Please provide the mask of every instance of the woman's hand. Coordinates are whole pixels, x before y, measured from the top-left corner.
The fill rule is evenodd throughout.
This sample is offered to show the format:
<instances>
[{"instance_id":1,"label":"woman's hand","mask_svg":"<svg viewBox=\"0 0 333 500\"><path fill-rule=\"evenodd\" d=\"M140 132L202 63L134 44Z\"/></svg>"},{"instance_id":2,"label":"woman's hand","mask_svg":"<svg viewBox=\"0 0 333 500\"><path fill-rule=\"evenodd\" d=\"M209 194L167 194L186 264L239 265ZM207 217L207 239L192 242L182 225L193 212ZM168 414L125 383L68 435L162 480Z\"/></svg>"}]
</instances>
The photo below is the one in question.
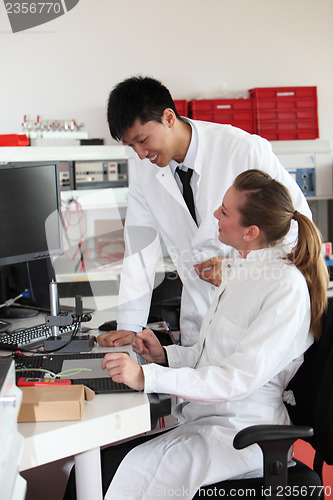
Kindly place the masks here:
<instances>
[{"instance_id":1,"label":"woman's hand","mask_svg":"<svg viewBox=\"0 0 333 500\"><path fill-rule=\"evenodd\" d=\"M222 281L222 261L226 257L214 257L194 266L195 271L201 279L212 284L217 287L219 287Z\"/></svg>"},{"instance_id":2,"label":"woman's hand","mask_svg":"<svg viewBox=\"0 0 333 500\"><path fill-rule=\"evenodd\" d=\"M98 335L96 339L99 344L103 346L107 346L114 347L132 343L135 337L135 332L126 330L112 330L99 335Z\"/></svg>"},{"instance_id":3,"label":"woman's hand","mask_svg":"<svg viewBox=\"0 0 333 500\"><path fill-rule=\"evenodd\" d=\"M144 389L144 374L142 368L134 361L130 357L127 353L114 352L116 353L109 353L105 355L102 361L102 369L106 369L114 382L123 383L135 390L140 391Z\"/></svg>"},{"instance_id":4,"label":"woman's hand","mask_svg":"<svg viewBox=\"0 0 333 500\"><path fill-rule=\"evenodd\" d=\"M135 339L132 344L133 351L141 355L149 362L165 365L166 361L165 353L158 339L150 329L146 329L142 331L137 333Z\"/></svg>"}]
</instances>

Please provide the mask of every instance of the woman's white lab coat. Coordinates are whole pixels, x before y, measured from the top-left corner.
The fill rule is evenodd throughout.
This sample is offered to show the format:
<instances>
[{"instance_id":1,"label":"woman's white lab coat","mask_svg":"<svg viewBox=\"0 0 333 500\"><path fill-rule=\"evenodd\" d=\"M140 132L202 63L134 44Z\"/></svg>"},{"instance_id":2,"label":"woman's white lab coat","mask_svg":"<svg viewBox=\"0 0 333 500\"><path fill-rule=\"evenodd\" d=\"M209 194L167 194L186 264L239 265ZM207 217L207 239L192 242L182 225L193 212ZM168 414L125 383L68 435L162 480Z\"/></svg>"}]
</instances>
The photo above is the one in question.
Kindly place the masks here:
<instances>
[{"instance_id":1,"label":"woman's white lab coat","mask_svg":"<svg viewBox=\"0 0 333 500\"><path fill-rule=\"evenodd\" d=\"M192 345L197 341L203 318L216 294L216 287L199 279L192 266L217 255L228 255L231 248L219 243L217 236L217 222L213 215L214 210L220 206L225 192L232 184L236 176L244 170L255 168L265 171L288 187L291 193L296 209L311 217L311 213L301 190L273 153L269 142L264 139L228 125L191 121L197 133L198 147L194 167L198 179L196 197L196 206L202 221L198 229L189 212L170 168L160 168L151 164L148 160L139 160L131 171L125 232L126 250L121 281L117 322L145 326L148 316L156 266L160 256L160 236L163 239L183 284L183 291L181 305L181 323L182 345ZM291 239L296 238L295 230Z\"/></svg>"},{"instance_id":2,"label":"woman's white lab coat","mask_svg":"<svg viewBox=\"0 0 333 500\"><path fill-rule=\"evenodd\" d=\"M132 495L126 496L132 499L144 498L155 499L165 496L161 491L177 498L176 489L184 488L185 492L182 498L192 498L198 486L246 474L261 467L262 461L261 451L256 444L242 451L233 449L232 440L238 431L250 425L259 424L290 424L288 415L283 403L283 391L303 360L303 354L313 341L312 335L309 331L310 317L310 299L305 279L295 266L285 259L286 253L282 245L251 252L246 259L236 258L223 261L223 281L216 298L203 322L199 342L192 347L166 346L170 368L152 364L144 366L145 392L161 392L174 394L187 400L176 407L176 414L184 424L136 448L123 461L112 482L106 498L126 499L125 490L130 486Z\"/></svg>"}]
</instances>

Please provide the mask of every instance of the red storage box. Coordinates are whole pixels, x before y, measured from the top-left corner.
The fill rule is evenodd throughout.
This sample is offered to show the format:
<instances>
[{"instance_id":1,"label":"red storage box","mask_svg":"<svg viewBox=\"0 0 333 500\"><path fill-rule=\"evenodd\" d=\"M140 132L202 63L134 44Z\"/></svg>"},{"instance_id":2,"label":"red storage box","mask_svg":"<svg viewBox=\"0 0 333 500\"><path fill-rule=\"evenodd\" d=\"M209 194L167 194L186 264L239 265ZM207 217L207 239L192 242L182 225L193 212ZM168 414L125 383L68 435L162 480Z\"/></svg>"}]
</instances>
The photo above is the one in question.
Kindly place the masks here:
<instances>
[{"instance_id":1,"label":"red storage box","mask_svg":"<svg viewBox=\"0 0 333 500\"><path fill-rule=\"evenodd\" d=\"M250 94L253 99L257 133L269 140L282 140L315 139L319 137L317 102L317 87L275 87L273 88L256 88L250 90Z\"/></svg>"},{"instance_id":2,"label":"red storage box","mask_svg":"<svg viewBox=\"0 0 333 500\"><path fill-rule=\"evenodd\" d=\"M19 135L15 134L7 134L3 135L0 135L0 147L4 147L25 146L29 146L30 144L29 138L26 135L22 134Z\"/></svg>"},{"instance_id":3,"label":"red storage box","mask_svg":"<svg viewBox=\"0 0 333 500\"><path fill-rule=\"evenodd\" d=\"M252 99L220 99L216 100L192 100L189 104L189 109L191 118L206 121L224 124L230 124L251 133L255 133L255 120Z\"/></svg>"},{"instance_id":4,"label":"red storage box","mask_svg":"<svg viewBox=\"0 0 333 500\"><path fill-rule=\"evenodd\" d=\"M188 101L186 100L174 100L174 101L178 114L181 116L187 117L188 115Z\"/></svg>"}]
</instances>

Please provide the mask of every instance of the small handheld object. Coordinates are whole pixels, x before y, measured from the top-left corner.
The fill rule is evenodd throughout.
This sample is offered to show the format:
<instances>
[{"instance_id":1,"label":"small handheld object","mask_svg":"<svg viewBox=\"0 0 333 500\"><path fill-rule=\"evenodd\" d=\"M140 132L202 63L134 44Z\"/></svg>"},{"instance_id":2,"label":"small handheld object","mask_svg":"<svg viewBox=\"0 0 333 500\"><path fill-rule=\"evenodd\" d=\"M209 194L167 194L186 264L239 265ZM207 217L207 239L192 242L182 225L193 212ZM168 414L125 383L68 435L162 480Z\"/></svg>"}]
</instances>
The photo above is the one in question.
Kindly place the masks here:
<instances>
[{"instance_id":1,"label":"small handheld object","mask_svg":"<svg viewBox=\"0 0 333 500\"><path fill-rule=\"evenodd\" d=\"M161 321L149 323L147 324L147 328L149 328L154 331L158 331L167 333L168 332L172 329L171 328L169 324L165 321L163 320Z\"/></svg>"},{"instance_id":2,"label":"small handheld object","mask_svg":"<svg viewBox=\"0 0 333 500\"><path fill-rule=\"evenodd\" d=\"M51 385L55 386L56 385L58 386L71 385L71 380L67 379L55 378L28 378L20 377L17 383L18 387L38 386L42 386L46 385L51 386Z\"/></svg>"}]
</instances>

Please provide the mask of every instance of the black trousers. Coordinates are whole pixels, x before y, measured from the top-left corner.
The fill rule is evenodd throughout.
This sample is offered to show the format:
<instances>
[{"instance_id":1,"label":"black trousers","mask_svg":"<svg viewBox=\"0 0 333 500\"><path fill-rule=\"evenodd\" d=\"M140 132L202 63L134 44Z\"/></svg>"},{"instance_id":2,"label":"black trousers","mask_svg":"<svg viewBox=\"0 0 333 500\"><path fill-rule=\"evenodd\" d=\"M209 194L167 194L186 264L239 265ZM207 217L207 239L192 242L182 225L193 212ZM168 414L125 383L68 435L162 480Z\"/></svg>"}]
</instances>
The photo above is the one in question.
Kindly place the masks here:
<instances>
[{"instance_id":1,"label":"black trousers","mask_svg":"<svg viewBox=\"0 0 333 500\"><path fill-rule=\"evenodd\" d=\"M102 483L103 497L104 497L111 482L120 464L127 454L134 448L168 431L165 431L154 435L147 435L116 445L101 450L101 463ZM76 500L75 473L75 467L74 465L71 471L69 477L63 500Z\"/></svg>"}]
</instances>

